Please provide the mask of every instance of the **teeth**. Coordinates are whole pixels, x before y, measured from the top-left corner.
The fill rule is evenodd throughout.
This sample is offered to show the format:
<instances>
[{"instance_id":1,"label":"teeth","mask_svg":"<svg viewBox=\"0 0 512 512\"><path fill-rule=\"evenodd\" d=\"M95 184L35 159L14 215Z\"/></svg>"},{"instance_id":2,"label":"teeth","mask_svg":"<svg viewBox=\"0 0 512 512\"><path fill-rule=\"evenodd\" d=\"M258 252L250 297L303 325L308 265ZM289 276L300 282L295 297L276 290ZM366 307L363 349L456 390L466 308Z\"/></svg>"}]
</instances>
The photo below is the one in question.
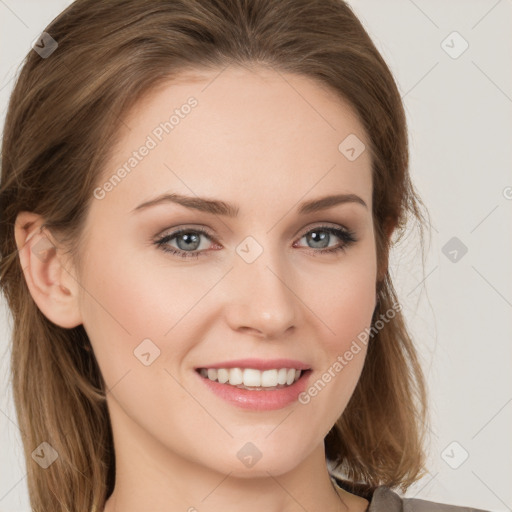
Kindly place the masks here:
<instances>
[{"instance_id":1,"label":"teeth","mask_svg":"<svg viewBox=\"0 0 512 512\"><path fill-rule=\"evenodd\" d=\"M241 388L252 388L257 389L283 387L291 385L300 378L302 371L300 370L283 368L260 371L260 370L248 368L243 369L239 368L219 369L207 369L203 368L199 370L202 376L214 381L221 383L226 383Z\"/></svg>"},{"instance_id":2,"label":"teeth","mask_svg":"<svg viewBox=\"0 0 512 512\"><path fill-rule=\"evenodd\" d=\"M243 383L243 373L241 369L239 368L231 368L229 372L229 384L232 385L238 385Z\"/></svg>"},{"instance_id":3,"label":"teeth","mask_svg":"<svg viewBox=\"0 0 512 512\"><path fill-rule=\"evenodd\" d=\"M225 369L218 369L217 372L217 379L219 383L225 383L229 381L229 371ZM213 380L215 379L210 379Z\"/></svg>"},{"instance_id":4,"label":"teeth","mask_svg":"<svg viewBox=\"0 0 512 512\"><path fill-rule=\"evenodd\" d=\"M278 376L279 376L279 371L277 370L268 370L261 372L261 383L260 385L264 387L271 387L276 386L280 384Z\"/></svg>"},{"instance_id":5,"label":"teeth","mask_svg":"<svg viewBox=\"0 0 512 512\"><path fill-rule=\"evenodd\" d=\"M244 386L253 387L260 387L262 379L262 372L258 370L254 369L243 369L243 382ZM230 382L231 385L231 379Z\"/></svg>"},{"instance_id":6,"label":"teeth","mask_svg":"<svg viewBox=\"0 0 512 512\"><path fill-rule=\"evenodd\" d=\"M287 369L285 368L278 370L277 381L277 382L279 385L286 384L287 378Z\"/></svg>"}]
</instances>

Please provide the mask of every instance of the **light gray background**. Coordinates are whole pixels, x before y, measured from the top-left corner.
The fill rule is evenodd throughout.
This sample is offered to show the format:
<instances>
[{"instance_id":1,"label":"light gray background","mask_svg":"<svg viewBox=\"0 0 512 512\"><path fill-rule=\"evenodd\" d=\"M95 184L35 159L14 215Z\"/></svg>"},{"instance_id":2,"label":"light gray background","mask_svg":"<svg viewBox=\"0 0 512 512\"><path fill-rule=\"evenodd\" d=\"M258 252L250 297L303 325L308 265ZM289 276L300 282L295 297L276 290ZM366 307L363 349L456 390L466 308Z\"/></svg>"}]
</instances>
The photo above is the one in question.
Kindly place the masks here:
<instances>
[{"instance_id":1,"label":"light gray background","mask_svg":"<svg viewBox=\"0 0 512 512\"><path fill-rule=\"evenodd\" d=\"M511 285L512 133L512 71L511 0L351 0L351 4L394 73L405 103L410 131L412 176L432 216L432 236L424 272L414 233L392 253L391 268L408 323L414 335L429 383L432 420L429 473L406 492L406 496L497 511L512 511L512 371L512 289ZM49 22L71 2L66 0L0 0L0 102L2 125L15 74L31 44ZM3 297L0 301L0 495L0 512L29 511L29 505L20 439L8 383L10 322ZM466 255L451 253L442 247L454 236L468 248ZM456 30L470 47L455 59L445 51L459 52L464 41L450 34Z\"/></svg>"}]
</instances>

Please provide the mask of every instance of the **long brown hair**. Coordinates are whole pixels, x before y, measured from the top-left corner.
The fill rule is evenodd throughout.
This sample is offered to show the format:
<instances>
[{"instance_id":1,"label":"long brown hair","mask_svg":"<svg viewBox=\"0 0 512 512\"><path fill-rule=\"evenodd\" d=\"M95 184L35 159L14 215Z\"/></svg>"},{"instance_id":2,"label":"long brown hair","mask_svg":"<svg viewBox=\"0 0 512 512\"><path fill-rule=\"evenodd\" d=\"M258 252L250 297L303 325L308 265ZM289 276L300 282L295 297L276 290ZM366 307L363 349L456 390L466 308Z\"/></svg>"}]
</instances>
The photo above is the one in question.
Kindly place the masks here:
<instances>
[{"instance_id":1,"label":"long brown hair","mask_svg":"<svg viewBox=\"0 0 512 512\"><path fill-rule=\"evenodd\" d=\"M30 499L33 509L42 512L101 510L112 491L116 475L112 433L105 397L105 385L82 325L67 330L52 323L40 312L29 292L17 254L14 232L16 216L23 209L42 215L45 225L71 255L79 269L82 228L124 114L145 94L188 69L221 69L229 65L260 65L284 72L301 74L331 88L354 108L368 135L372 158L373 218L379 271L376 286L379 299L373 321L393 308L395 317L371 337L362 374L346 410L325 439L326 458L344 474L347 486L363 495L380 484L405 489L423 475L427 415L425 382L412 340L409 335L387 267L389 247L401 239L412 217L422 231L425 224L422 201L414 190L408 171L408 137L404 110L398 89L389 69L357 17L343 0L76 0L44 29L58 44L51 55L42 56L33 49L27 55L10 99L3 135L0 192L0 282L13 318L11 373L14 401L23 442ZM46 470L34 463L31 453L45 440L60 456ZM394 241L388 236L394 228Z\"/></svg>"}]
</instances>

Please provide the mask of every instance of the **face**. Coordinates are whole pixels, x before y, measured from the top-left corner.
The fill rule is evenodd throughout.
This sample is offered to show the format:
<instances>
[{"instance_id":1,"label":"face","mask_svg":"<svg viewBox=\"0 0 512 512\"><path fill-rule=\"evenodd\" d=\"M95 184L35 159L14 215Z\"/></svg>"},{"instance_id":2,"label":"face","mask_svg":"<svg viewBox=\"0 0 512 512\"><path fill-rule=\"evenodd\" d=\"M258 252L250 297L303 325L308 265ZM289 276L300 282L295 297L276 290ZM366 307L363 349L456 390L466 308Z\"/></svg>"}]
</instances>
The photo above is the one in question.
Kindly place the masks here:
<instances>
[{"instance_id":1,"label":"face","mask_svg":"<svg viewBox=\"0 0 512 512\"><path fill-rule=\"evenodd\" d=\"M345 408L358 380L365 359L365 347L339 368L338 363L361 332L370 325L375 304L376 260L372 210L371 159L367 150L351 160L338 147L352 133L368 147L367 137L354 111L331 92L305 77L266 70L227 69L221 73L201 73L164 85L143 100L125 117L119 142L95 192L84 233L84 259L79 278L83 290L79 303L80 313L108 390L107 398L115 435L132 439L132 444L162 463L177 457L225 473L250 477L282 474L301 464L319 445ZM295 384L268 390L241 389L237 386L277 385L275 379L294 378L299 374L280 369L303 369ZM344 202L323 203L324 208L303 208L302 204L335 195L346 196ZM166 200L140 206L166 194L186 196L180 203ZM213 382L200 373L216 377L229 383ZM262 457L252 465L247 457ZM308 393L318 380L316 392Z\"/></svg>"}]
</instances>

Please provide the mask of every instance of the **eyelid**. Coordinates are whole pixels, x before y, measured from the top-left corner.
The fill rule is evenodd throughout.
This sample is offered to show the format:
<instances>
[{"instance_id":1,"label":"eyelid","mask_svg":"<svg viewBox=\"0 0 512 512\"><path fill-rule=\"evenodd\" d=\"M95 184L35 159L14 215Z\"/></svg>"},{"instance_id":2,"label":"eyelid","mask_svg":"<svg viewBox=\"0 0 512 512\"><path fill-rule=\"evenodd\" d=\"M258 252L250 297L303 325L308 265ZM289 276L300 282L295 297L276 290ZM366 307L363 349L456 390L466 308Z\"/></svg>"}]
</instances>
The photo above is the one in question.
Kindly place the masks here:
<instances>
[{"instance_id":1,"label":"eyelid","mask_svg":"<svg viewBox=\"0 0 512 512\"><path fill-rule=\"evenodd\" d=\"M182 232L191 231L197 231L201 233L201 234L205 234L212 239L212 241L219 241L223 238L213 233L213 231L206 227L201 225L181 225L174 228L169 228L165 229L155 236L153 240L157 240L171 235L176 236Z\"/></svg>"},{"instance_id":2,"label":"eyelid","mask_svg":"<svg viewBox=\"0 0 512 512\"><path fill-rule=\"evenodd\" d=\"M315 253L326 253L339 250L344 251L352 244L358 242L359 238L355 231L350 229L343 225L326 223L325 222L318 225L311 226L304 228L300 236L294 235L293 248L303 238L316 230L325 231L329 232L331 236L338 238L341 244L330 249L324 248L319 250L304 248ZM217 249L222 248L222 244L216 236L212 234L211 230L202 226L197 227L185 226L174 228L170 228L170 233L165 230L155 237L151 243L163 248L167 243L185 233L190 232L195 232L209 239L212 245L217 245ZM187 254L191 257L196 257L205 255L212 251L208 249L199 251L183 251L176 248L167 252L181 253L180 256Z\"/></svg>"},{"instance_id":3,"label":"eyelid","mask_svg":"<svg viewBox=\"0 0 512 512\"><path fill-rule=\"evenodd\" d=\"M172 228L168 228L162 231L153 238L156 240L171 235L175 235L188 230L193 231L197 230L204 233L214 241L222 243L222 237L217 235L210 229L202 225L189 225L185 224ZM323 228L331 228L340 229L348 234L355 234L353 230L342 224L333 223L328 221L325 222L319 221L312 225L297 231L293 238L297 237L301 238L310 232L311 230Z\"/></svg>"},{"instance_id":4,"label":"eyelid","mask_svg":"<svg viewBox=\"0 0 512 512\"><path fill-rule=\"evenodd\" d=\"M317 224L312 225L314 226L310 226L299 231L298 233L302 233L300 236L302 237L311 231L315 229L326 228L324 229L330 228L339 229L348 233L352 232L353 231L346 226L342 224L327 222L320 222Z\"/></svg>"},{"instance_id":5,"label":"eyelid","mask_svg":"<svg viewBox=\"0 0 512 512\"><path fill-rule=\"evenodd\" d=\"M316 230L328 232L341 240L341 244L330 248L323 248L319 250L305 248L314 257L328 254L343 253L353 244L358 242L359 238L354 231L340 225L332 226L324 223L323 225L310 227L304 231L302 235L297 239L300 240ZM167 248L165 240L169 241L174 239L187 232L196 232L210 239L212 243L217 242L216 238L212 235L209 229L201 227L191 228L193 227L181 227L167 234L162 234L152 241L152 245L156 245L160 250L185 259L207 256L211 251L207 250L197 251L184 251L177 248Z\"/></svg>"}]
</instances>

